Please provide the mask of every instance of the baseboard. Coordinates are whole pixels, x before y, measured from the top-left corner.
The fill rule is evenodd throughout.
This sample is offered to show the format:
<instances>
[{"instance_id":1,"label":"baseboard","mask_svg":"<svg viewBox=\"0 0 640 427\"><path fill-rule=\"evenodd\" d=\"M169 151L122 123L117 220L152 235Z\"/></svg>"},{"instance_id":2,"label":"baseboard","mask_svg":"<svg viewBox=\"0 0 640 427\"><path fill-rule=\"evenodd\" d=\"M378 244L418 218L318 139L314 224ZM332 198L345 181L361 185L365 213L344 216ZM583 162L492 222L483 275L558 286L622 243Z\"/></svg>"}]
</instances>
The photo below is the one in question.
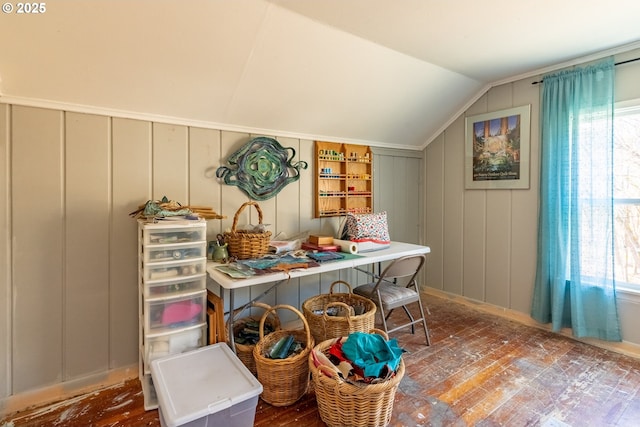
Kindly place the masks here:
<instances>
[{"instance_id":1,"label":"baseboard","mask_svg":"<svg viewBox=\"0 0 640 427\"><path fill-rule=\"evenodd\" d=\"M623 341L618 343L586 338L577 338L572 335L570 329L564 329L559 332L552 332L550 325L545 324L541 324L536 321L527 314L518 311L497 306L484 302L472 299L433 288L426 287L421 290L426 294L450 300L503 318L541 329L601 348L628 356L640 359L640 345L634 343ZM423 302L428 306L428 300Z\"/></svg>"},{"instance_id":2,"label":"baseboard","mask_svg":"<svg viewBox=\"0 0 640 427\"><path fill-rule=\"evenodd\" d=\"M9 414L21 411L34 406L41 406L65 400L101 389L120 384L127 380L138 377L138 364L126 367L65 382L10 396L6 398L0 399L0 418Z\"/></svg>"}]
</instances>

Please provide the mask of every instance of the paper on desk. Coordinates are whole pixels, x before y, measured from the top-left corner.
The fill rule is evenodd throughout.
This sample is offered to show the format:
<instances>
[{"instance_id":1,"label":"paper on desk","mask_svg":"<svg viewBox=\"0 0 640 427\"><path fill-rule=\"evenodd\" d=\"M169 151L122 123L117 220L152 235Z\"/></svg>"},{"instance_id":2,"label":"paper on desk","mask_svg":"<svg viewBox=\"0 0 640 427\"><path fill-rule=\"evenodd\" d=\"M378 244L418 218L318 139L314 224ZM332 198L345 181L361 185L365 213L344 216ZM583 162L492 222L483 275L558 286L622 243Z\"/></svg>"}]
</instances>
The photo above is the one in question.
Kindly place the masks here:
<instances>
[{"instance_id":1,"label":"paper on desk","mask_svg":"<svg viewBox=\"0 0 640 427\"><path fill-rule=\"evenodd\" d=\"M214 268L228 275L233 278L240 279L250 277L256 275L253 271L249 269L241 269L234 267L230 265L221 265Z\"/></svg>"},{"instance_id":2,"label":"paper on desk","mask_svg":"<svg viewBox=\"0 0 640 427\"><path fill-rule=\"evenodd\" d=\"M358 253L358 244L355 242L344 240L334 239L332 244L339 246L341 252L356 254Z\"/></svg>"}]
</instances>

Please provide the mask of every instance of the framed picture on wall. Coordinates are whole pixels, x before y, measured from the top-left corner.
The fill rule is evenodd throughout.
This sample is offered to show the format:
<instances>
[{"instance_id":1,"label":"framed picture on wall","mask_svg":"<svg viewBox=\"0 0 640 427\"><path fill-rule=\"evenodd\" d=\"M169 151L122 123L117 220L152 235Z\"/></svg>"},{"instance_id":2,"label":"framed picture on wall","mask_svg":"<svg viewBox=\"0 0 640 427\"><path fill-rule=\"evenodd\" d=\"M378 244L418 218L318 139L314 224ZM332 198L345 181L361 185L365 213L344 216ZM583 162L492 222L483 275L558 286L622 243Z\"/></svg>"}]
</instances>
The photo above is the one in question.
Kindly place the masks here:
<instances>
[{"instance_id":1,"label":"framed picture on wall","mask_svg":"<svg viewBox=\"0 0 640 427\"><path fill-rule=\"evenodd\" d=\"M529 189L530 165L530 105L525 105L508 109L466 117L465 122L465 189Z\"/></svg>"}]
</instances>

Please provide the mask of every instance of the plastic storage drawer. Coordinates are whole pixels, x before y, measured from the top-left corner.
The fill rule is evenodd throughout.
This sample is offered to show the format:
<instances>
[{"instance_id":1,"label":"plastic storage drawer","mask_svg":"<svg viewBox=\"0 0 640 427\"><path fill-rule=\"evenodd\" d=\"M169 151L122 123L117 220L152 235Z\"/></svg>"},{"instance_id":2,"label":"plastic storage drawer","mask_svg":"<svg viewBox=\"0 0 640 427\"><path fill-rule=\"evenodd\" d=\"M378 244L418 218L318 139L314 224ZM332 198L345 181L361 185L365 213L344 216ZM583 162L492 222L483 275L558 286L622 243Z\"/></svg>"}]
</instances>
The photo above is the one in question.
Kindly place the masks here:
<instances>
[{"instance_id":1,"label":"plastic storage drawer","mask_svg":"<svg viewBox=\"0 0 640 427\"><path fill-rule=\"evenodd\" d=\"M173 227L156 227L145 229L143 232L143 244L146 248L147 245L157 245L183 243L203 241L206 241L206 227L192 227L194 226L184 227L175 226Z\"/></svg>"},{"instance_id":2,"label":"plastic storage drawer","mask_svg":"<svg viewBox=\"0 0 640 427\"><path fill-rule=\"evenodd\" d=\"M159 283L150 282L144 284L143 292L147 299L151 299L177 296L184 294L206 289L206 275L202 274L194 278L190 278L186 279L180 278L168 281L163 281Z\"/></svg>"},{"instance_id":3,"label":"plastic storage drawer","mask_svg":"<svg viewBox=\"0 0 640 427\"><path fill-rule=\"evenodd\" d=\"M145 263L156 262L161 262L192 259L206 257L206 242L201 242L193 243L185 243L166 245L154 245L146 247L143 258Z\"/></svg>"},{"instance_id":4,"label":"plastic storage drawer","mask_svg":"<svg viewBox=\"0 0 640 427\"><path fill-rule=\"evenodd\" d=\"M144 267L144 279L145 283L151 281L158 281L171 280L179 278L188 278L205 273L206 265L206 257L189 260L176 261L157 263L147 263Z\"/></svg>"},{"instance_id":5,"label":"plastic storage drawer","mask_svg":"<svg viewBox=\"0 0 640 427\"><path fill-rule=\"evenodd\" d=\"M206 290L202 290L194 293L171 298L144 299L144 308L145 334L151 334L163 332L168 332L172 329L191 326L205 322Z\"/></svg>"},{"instance_id":6,"label":"plastic storage drawer","mask_svg":"<svg viewBox=\"0 0 640 427\"><path fill-rule=\"evenodd\" d=\"M183 353L206 345L205 339L206 337L206 324L196 327L179 331L146 337L144 349L144 357L147 363L145 366L145 373L149 372L151 362L158 358L173 354Z\"/></svg>"}]
</instances>

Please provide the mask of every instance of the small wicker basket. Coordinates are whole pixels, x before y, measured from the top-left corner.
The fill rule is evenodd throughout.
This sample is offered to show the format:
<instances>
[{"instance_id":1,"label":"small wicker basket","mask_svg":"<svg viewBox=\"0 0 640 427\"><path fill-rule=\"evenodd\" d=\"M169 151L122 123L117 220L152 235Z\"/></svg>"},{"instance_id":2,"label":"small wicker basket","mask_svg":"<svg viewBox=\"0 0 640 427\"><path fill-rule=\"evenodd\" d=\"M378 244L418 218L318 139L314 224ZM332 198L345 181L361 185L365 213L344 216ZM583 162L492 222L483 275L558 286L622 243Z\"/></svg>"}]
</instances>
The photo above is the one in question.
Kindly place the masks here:
<instances>
[{"instance_id":1,"label":"small wicker basket","mask_svg":"<svg viewBox=\"0 0 640 427\"><path fill-rule=\"evenodd\" d=\"M244 344L235 342L236 355L249 370L257 377L257 371L253 351L255 345L251 344ZM248 317L242 318L234 322L233 330L234 336L239 332L250 322L260 322L261 316L250 316ZM269 324L274 331L279 330L281 326L279 318L275 312L271 312L271 317L266 319L265 324ZM272 306L258 302L253 302L251 307L258 307L268 311ZM230 337L230 333L226 336Z\"/></svg>"},{"instance_id":2,"label":"small wicker basket","mask_svg":"<svg viewBox=\"0 0 640 427\"><path fill-rule=\"evenodd\" d=\"M260 396L265 402L274 406L287 406L296 402L306 393L309 383L309 366L307 361L314 344L308 325L301 312L289 305L275 305L265 312L261 318L259 331L260 339L254 348L254 357L256 364L258 381L263 385L263 392ZM279 309L287 309L292 311L302 319L304 329L289 330L281 329L263 336L265 322L270 312ZM288 335L293 335L295 340L302 343L304 348L300 353L283 359L272 359L264 355L279 339Z\"/></svg>"},{"instance_id":3,"label":"small wicker basket","mask_svg":"<svg viewBox=\"0 0 640 427\"><path fill-rule=\"evenodd\" d=\"M245 230L237 230L239 216L246 206L254 206L258 213L258 218L259 224L263 224L263 214L257 202L252 201L243 203L234 216L231 232L225 232L223 237L228 246L229 255L238 259L246 259L259 258L268 253L270 240L272 234L269 230L260 232Z\"/></svg>"},{"instance_id":4,"label":"small wicker basket","mask_svg":"<svg viewBox=\"0 0 640 427\"><path fill-rule=\"evenodd\" d=\"M320 416L323 422L329 427L383 427L389 424L393 409L395 394L405 372L404 362L401 358L398 368L394 377L386 381L370 384L355 384L347 382L337 375L336 371L323 365L315 366L312 355L309 355L308 362ZM323 341L314 348L328 356L329 350L338 338ZM388 340L387 334L383 330L374 329L369 332L380 334Z\"/></svg>"},{"instance_id":5,"label":"small wicker basket","mask_svg":"<svg viewBox=\"0 0 640 427\"><path fill-rule=\"evenodd\" d=\"M352 289L348 282L339 280L332 283L328 294L323 294L309 298L302 305L303 313L308 323L315 342L319 343L325 340L348 335L352 332L367 332L375 327L375 321L376 305L372 300L352 293ZM331 316L327 314L327 309L332 306L338 307L344 312L345 316ZM349 293L334 293L334 286L344 284L348 289ZM353 315L355 307L363 314ZM317 314L320 310L323 314Z\"/></svg>"}]
</instances>

